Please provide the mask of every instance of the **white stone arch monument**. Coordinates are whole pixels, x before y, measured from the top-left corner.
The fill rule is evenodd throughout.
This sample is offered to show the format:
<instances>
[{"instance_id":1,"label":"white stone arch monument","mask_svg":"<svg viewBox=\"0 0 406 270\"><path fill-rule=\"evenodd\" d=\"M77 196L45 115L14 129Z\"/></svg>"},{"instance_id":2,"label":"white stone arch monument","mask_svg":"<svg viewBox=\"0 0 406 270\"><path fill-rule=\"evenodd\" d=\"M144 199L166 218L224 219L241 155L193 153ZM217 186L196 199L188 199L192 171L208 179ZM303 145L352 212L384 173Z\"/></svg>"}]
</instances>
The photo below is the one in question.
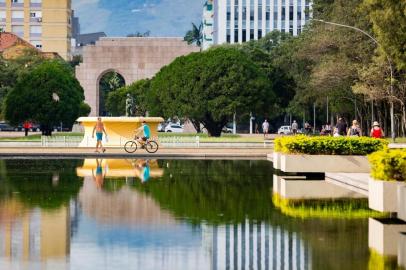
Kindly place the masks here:
<instances>
[{"instance_id":1,"label":"white stone arch monument","mask_svg":"<svg viewBox=\"0 0 406 270\"><path fill-rule=\"evenodd\" d=\"M90 116L98 116L99 110L99 82L103 75L110 71L115 71L123 77L127 85L135 81L142 79L151 78L164 66L170 63L176 58L180 56L199 51L198 47L192 45L188 45L182 38L164 38L160 37L156 38L150 37L131 37L129 38L102 38L94 45L86 46L83 51L83 61L80 65L76 67L76 77L84 89L85 95L85 102L90 105L91 109Z\"/></svg>"}]
</instances>

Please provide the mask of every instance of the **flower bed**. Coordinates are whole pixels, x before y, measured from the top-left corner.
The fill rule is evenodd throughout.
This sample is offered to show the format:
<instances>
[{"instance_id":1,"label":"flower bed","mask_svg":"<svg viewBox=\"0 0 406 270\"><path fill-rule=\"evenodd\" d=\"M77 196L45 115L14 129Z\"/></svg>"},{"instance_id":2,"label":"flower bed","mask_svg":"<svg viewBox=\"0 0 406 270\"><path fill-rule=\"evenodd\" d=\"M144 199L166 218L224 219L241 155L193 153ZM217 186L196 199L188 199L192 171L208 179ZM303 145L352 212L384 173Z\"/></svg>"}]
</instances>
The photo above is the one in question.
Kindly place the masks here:
<instances>
[{"instance_id":1,"label":"flower bed","mask_svg":"<svg viewBox=\"0 0 406 270\"><path fill-rule=\"evenodd\" d=\"M289 136L275 139L275 151L287 154L296 154L319 155L357 155L364 156L383 149L388 145L387 141L380 139L376 139L365 137L318 137L296 136Z\"/></svg>"},{"instance_id":2,"label":"flower bed","mask_svg":"<svg viewBox=\"0 0 406 270\"><path fill-rule=\"evenodd\" d=\"M385 149L380 151L379 151L372 154L368 157L371 164L371 174L372 178L377 179L383 181L406 181L406 149L402 149L394 150Z\"/></svg>"}]
</instances>

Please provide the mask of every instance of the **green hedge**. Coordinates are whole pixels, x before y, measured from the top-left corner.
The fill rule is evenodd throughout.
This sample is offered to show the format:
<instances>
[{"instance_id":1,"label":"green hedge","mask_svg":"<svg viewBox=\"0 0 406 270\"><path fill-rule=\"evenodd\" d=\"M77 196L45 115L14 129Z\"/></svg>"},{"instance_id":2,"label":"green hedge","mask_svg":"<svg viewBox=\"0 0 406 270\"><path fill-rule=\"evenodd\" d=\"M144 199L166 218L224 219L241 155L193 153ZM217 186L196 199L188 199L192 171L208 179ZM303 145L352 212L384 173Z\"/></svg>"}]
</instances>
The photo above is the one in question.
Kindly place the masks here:
<instances>
[{"instance_id":1,"label":"green hedge","mask_svg":"<svg viewBox=\"0 0 406 270\"><path fill-rule=\"evenodd\" d=\"M406 149L402 149L394 150L384 149L384 150L376 152L368 156L372 168L371 172L371 176L376 179L387 181L406 181Z\"/></svg>"},{"instance_id":2,"label":"green hedge","mask_svg":"<svg viewBox=\"0 0 406 270\"><path fill-rule=\"evenodd\" d=\"M331 137L321 136L317 137L299 136L288 136L275 139L275 151L290 154L328 155L367 155L380 150L387 146L388 142L384 140L365 137Z\"/></svg>"}]
</instances>

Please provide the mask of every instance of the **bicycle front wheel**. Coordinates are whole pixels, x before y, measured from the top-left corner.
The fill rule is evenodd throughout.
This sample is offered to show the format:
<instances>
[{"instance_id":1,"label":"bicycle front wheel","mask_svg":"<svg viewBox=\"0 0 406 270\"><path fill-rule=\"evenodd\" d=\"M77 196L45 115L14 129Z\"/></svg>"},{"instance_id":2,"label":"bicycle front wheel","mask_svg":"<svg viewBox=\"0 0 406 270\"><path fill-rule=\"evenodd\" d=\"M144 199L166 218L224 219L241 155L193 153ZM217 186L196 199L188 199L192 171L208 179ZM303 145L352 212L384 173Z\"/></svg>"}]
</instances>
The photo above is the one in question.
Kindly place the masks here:
<instances>
[{"instance_id":1,"label":"bicycle front wheel","mask_svg":"<svg viewBox=\"0 0 406 270\"><path fill-rule=\"evenodd\" d=\"M137 149L137 143L134 141L129 141L125 144L124 148L127 153L134 153Z\"/></svg>"},{"instance_id":2,"label":"bicycle front wheel","mask_svg":"<svg viewBox=\"0 0 406 270\"><path fill-rule=\"evenodd\" d=\"M148 153L153 153L157 152L157 151L159 147L157 142L153 141L149 141L146 145L145 148Z\"/></svg>"}]
</instances>

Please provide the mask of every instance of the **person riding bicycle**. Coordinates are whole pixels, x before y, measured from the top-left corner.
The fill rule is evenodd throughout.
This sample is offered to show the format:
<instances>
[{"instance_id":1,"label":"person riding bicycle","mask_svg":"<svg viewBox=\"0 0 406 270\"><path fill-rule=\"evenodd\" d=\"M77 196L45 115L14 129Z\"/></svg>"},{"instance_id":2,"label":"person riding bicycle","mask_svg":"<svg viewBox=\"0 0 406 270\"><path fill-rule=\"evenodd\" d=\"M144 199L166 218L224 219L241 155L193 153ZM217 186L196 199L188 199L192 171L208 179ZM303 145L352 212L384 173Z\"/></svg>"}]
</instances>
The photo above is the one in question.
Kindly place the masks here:
<instances>
[{"instance_id":1,"label":"person riding bicycle","mask_svg":"<svg viewBox=\"0 0 406 270\"><path fill-rule=\"evenodd\" d=\"M143 121L142 124L142 126L136 130L137 141L140 143L142 149L144 146L147 141L150 137L150 133L151 134L149 126L146 123L146 121ZM141 138L139 135L141 135L142 134Z\"/></svg>"}]
</instances>

